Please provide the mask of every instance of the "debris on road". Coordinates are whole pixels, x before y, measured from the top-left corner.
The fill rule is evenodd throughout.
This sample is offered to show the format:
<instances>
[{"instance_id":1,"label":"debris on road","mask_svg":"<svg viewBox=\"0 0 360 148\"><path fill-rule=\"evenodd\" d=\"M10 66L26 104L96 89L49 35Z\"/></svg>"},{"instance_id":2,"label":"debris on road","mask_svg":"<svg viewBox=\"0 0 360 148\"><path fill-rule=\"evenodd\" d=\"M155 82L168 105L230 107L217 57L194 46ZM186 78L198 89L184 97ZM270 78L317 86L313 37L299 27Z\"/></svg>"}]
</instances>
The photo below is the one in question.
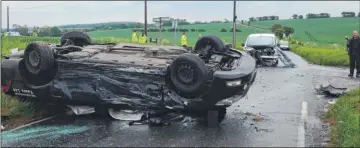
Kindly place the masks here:
<instances>
[{"instance_id":1,"label":"debris on road","mask_svg":"<svg viewBox=\"0 0 360 148\"><path fill-rule=\"evenodd\" d=\"M346 93L347 89L348 88L343 88L335 87L330 84L323 86L323 84L321 84L319 88L316 89L317 93L322 94L329 97L338 97Z\"/></svg>"},{"instance_id":2,"label":"debris on road","mask_svg":"<svg viewBox=\"0 0 360 148\"><path fill-rule=\"evenodd\" d=\"M255 121L260 121L264 120L264 117L260 115L256 115L255 118L252 119Z\"/></svg>"}]
</instances>

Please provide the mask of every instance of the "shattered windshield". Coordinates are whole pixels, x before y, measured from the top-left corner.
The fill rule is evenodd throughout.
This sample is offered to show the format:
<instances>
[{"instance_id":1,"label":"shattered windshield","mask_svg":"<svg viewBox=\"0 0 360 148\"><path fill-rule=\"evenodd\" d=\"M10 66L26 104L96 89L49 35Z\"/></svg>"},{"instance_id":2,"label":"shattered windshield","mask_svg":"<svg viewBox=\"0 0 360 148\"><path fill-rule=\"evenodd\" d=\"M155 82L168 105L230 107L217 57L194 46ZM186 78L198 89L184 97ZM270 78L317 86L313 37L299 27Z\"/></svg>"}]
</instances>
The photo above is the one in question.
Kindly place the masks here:
<instances>
[{"instance_id":1,"label":"shattered windshield","mask_svg":"<svg viewBox=\"0 0 360 148\"><path fill-rule=\"evenodd\" d=\"M274 45L274 39L273 37L265 36L255 36L253 37L249 37L247 41L246 46L269 46Z\"/></svg>"}]
</instances>

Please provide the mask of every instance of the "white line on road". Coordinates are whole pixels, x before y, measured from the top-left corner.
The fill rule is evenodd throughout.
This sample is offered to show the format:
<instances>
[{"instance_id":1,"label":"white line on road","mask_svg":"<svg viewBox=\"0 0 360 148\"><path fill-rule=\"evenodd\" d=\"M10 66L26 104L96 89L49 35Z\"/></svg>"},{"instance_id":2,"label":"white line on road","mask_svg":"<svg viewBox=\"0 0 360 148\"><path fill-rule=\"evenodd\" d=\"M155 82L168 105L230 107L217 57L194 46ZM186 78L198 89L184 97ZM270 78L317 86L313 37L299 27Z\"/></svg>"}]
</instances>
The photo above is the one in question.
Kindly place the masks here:
<instances>
[{"instance_id":1,"label":"white line on road","mask_svg":"<svg viewBox=\"0 0 360 148\"><path fill-rule=\"evenodd\" d=\"M301 108L301 112L300 121L298 129L298 140L297 147L305 147L305 127L307 116L308 105L307 102L302 102Z\"/></svg>"}]
</instances>

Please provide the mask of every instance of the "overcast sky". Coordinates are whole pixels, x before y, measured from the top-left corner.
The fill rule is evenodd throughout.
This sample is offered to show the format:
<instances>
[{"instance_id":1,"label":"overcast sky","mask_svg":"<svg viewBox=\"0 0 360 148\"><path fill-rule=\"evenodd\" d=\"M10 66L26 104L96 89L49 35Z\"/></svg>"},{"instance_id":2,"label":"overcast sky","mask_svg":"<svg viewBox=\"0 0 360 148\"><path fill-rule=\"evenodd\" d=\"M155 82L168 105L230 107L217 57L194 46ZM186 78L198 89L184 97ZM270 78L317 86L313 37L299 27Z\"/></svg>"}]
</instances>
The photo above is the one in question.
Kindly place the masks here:
<instances>
[{"instance_id":1,"label":"overcast sky","mask_svg":"<svg viewBox=\"0 0 360 148\"><path fill-rule=\"evenodd\" d=\"M10 6L10 25L17 24L32 26L40 26L49 25L47 26L70 24L99 23L104 22L131 21L143 22L144 18L144 1L6 1L2 3L2 27L6 28L6 6ZM294 14L300 14L305 15L308 13L318 13L323 12L330 13L331 16L340 16L342 11L352 11L358 13L360 10L360 1L237 1L237 14L239 20L248 20L248 18L254 16L276 15L283 19L288 19ZM166 16L177 18L182 18L191 21L199 20L200 21L223 20L226 18L232 20L233 1L148 1L148 20L150 23L153 17Z\"/></svg>"}]
</instances>

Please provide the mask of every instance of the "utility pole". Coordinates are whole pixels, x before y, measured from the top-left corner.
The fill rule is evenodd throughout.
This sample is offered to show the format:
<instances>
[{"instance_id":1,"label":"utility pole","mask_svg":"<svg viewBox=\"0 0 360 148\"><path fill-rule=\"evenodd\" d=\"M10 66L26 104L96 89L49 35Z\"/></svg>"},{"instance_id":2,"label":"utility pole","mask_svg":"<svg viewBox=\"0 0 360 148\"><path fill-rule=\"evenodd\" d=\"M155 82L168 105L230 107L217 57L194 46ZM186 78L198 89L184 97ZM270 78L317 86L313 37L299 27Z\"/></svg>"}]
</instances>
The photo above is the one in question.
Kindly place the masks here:
<instances>
[{"instance_id":1,"label":"utility pole","mask_svg":"<svg viewBox=\"0 0 360 148\"><path fill-rule=\"evenodd\" d=\"M9 32L9 6L7 6L7 32Z\"/></svg>"},{"instance_id":2,"label":"utility pole","mask_svg":"<svg viewBox=\"0 0 360 148\"><path fill-rule=\"evenodd\" d=\"M144 33L147 37L147 0L145 0L144 11L144 16L145 14L144 20L145 18L144 23Z\"/></svg>"},{"instance_id":3,"label":"utility pole","mask_svg":"<svg viewBox=\"0 0 360 148\"><path fill-rule=\"evenodd\" d=\"M236 46L236 18L237 20L236 11L236 0L234 0L234 2L233 6L234 4L233 8L234 6L233 11L233 40L232 45L233 43L233 48L237 47Z\"/></svg>"}]
</instances>

